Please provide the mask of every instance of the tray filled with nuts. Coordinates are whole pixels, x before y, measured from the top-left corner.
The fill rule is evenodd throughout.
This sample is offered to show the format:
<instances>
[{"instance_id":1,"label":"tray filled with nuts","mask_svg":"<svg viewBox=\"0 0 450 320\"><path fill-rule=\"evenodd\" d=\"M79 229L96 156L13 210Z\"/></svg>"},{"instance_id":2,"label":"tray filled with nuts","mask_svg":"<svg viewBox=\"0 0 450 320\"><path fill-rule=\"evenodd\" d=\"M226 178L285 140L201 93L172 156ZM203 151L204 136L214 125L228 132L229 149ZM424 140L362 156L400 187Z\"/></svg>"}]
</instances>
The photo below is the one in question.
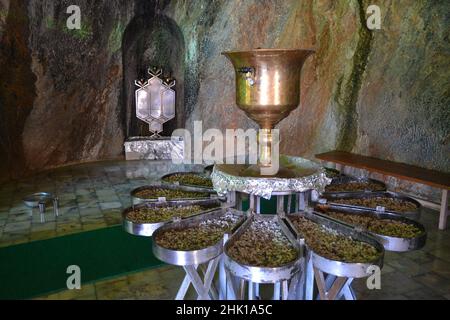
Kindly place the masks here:
<instances>
[{"instance_id":1,"label":"tray filled with nuts","mask_svg":"<svg viewBox=\"0 0 450 320\"><path fill-rule=\"evenodd\" d=\"M232 234L245 219L246 217L243 212L229 208L221 208L213 210L208 213L177 221L170 222L159 228L153 234L153 252L156 257L162 261L170 264L182 266L189 265L197 265L205 263L221 254L223 249L223 241L225 234Z\"/></svg>"},{"instance_id":2,"label":"tray filled with nuts","mask_svg":"<svg viewBox=\"0 0 450 320\"><path fill-rule=\"evenodd\" d=\"M145 202L163 201L176 200L192 200L209 199L213 198L217 199L218 197L215 192L206 190L201 188L190 187L186 186L166 185L149 185L145 186L139 187L131 191L132 203L134 205Z\"/></svg>"},{"instance_id":3,"label":"tray filled with nuts","mask_svg":"<svg viewBox=\"0 0 450 320\"><path fill-rule=\"evenodd\" d=\"M381 212L393 213L416 220L420 218L422 207L419 202L411 198L401 194L392 192L370 192L366 193L343 195L324 194L323 197L325 200L321 199L318 201L322 204L326 203L331 209L344 207L349 208L355 208L371 210Z\"/></svg>"},{"instance_id":4,"label":"tray filled with nuts","mask_svg":"<svg viewBox=\"0 0 450 320\"><path fill-rule=\"evenodd\" d=\"M206 199L202 200L178 200L159 202L145 202L126 209L122 213L122 223L125 231L133 235L148 236L150 237L156 229L173 220L179 219L183 219L197 215L206 213L221 206L221 202L216 199Z\"/></svg>"},{"instance_id":5,"label":"tray filled with nuts","mask_svg":"<svg viewBox=\"0 0 450 320\"><path fill-rule=\"evenodd\" d=\"M339 170L327 167L324 167L325 173L328 178L335 179L342 177L346 177L347 176L339 171Z\"/></svg>"},{"instance_id":6,"label":"tray filled with nuts","mask_svg":"<svg viewBox=\"0 0 450 320\"><path fill-rule=\"evenodd\" d=\"M347 176L341 176L333 179L330 185L326 186L325 189L324 195L330 194L337 195L345 195L364 192L379 192L386 191L386 185L382 182L377 180L365 178L358 178Z\"/></svg>"},{"instance_id":7,"label":"tray filled with nuts","mask_svg":"<svg viewBox=\"0 0 450 320\"><path fill-rule=\"evenodd\" d=\"M212 181L206 174L194 172L174 172L176 173L171 173L163 176L161 179L164 182L177 185L208 189L209 191L213 192L213 186Z\"/></svg>"},{"instance_id":8,"label":"tray filled with nuts","mask_svg":"<svg viewBox=\"0 0 450 320\"><path fill-rule=\"evenodd\" d=\"M318 213L332 219L345 223L358 229L363 230L377 237L383 245L386 251L402 252L416 250L421 248L425 245L427 234L423 225L416 221L396 214L379 212L368 210L352 208L338 208L332 209L325 205L317 205L316 210Z\"/></svg>"},{"instance_id":9,"label":"tray filled with nuts","mask_svg":"<svg viewBox=\"0 0 450 320\"><path fill-rule=\"evenodd\" d=\"M300 246L292 232L287 228L281 218L275 215L265 215L253 214L247 220L229 240L225 245L224 254L224 260L226 268L234 275L245 280L257 283L274 283L285 280L289 280L299 271L300 265L300 260L302 256Z\"/></svg>"},{"instance_id":10,"label":"tray filled with nuts","mask_svg":"<svg viewBox=\"0 0 450 320\"><path fill-rule=\"evenodd\" d=\"M384 252L383 245L374 237L364 232L346 225L311 212L303 212L292 214L286 216L286 223L291 225L296 232L299 239L306 247L311 254L313 265L320 270L329 274L341 277L358 278L370 276L369 267L375 265L381 268L383 264Z\"/></svg>"}]
</instances>

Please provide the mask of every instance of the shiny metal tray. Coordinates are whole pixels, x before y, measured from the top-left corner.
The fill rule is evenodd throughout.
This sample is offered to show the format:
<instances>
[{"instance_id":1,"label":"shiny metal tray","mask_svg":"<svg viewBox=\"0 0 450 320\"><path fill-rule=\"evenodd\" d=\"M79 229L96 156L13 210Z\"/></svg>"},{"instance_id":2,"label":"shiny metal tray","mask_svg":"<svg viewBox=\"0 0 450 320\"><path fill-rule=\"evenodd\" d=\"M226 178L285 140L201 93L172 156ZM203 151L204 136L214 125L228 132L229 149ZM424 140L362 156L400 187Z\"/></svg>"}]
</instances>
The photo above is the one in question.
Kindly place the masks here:
<instances>
[{"instance_id":1,"label":"shiny metal tray","mask_svg":"<svg viewBox=\"0 0 450 320\"><path fill-rule=\"evenodd\" d=\"M319 200L319 203L324 204L328 204L331 209L348 208L353 208L370 210L380 212L392 213L409 218L416 220L420 218L421 213L422 209L422 205L417 201L412 198L406 196L398 193L387 191L389 192L367 192L357 193L349 195L337 195L331 194L323 195L323 198L327 201L323 201L323 199ZM409 212L399 212L385 209L381 207L377 208L373 208L360 206L349 205L332 202L334 201L332 200L343 199L375 198L373 197L387 197L394 198L410 202L416 205L417 209L413 211Z\"/></svg>"},{"instance_id":2,"label":"shiny metal tray","mask_svg":"<svg viewBox=\"0 0 450 320\"><path fill-rule=\"evenodd\" d=\"M209 187L197 185L185 184L178 182L173 182L165 181L164 179L174 175L184 175L191 174L201 176L205 178L209 178L205 173L197 172L172 172L174 173L167 174L161 177L162 182L171 185L192 187L195 188L199 188L203 189L207 192L215 193L213 192L215 192L213 188L214 187Z\"/></svg>"},{"instance_id":3,"label":"shiny metal tray","mask_svg":"<svg viewBox=\"0 0 450 320\"><path fill-rule=\"evenodd\" d=\"M176 200L199 200L214 199L218 199L225 200L224 196L220 199L214 191L208 191L203 188L199 188L183 186L179 186L168 184L164 185L149 185L143 186L136 188L131 191L132 204L134 205L146 202L150 202ZM157 188L187 191L203 193L208 193L209 195L208 197L200 198L191 198L163 199L155 198L149 199L137 197L137 193L142 190L149 189L152 188Z\"/></svg>"},{"instance_id":4,"label":"shiny metal tray","mask_svg":"<svg viewBox=\"0 0 450 320\"><path fill-rule=\"evenodd\" d=\"M194 265L199 265L207 262L221 254L223 251L223 238L214 245L212 246L197 250L191 251L179 251L165 248L157 244L157 235L166 230L176 228L184 228L197 225L203 221L215 217L221 216L227 212L231 212L243 217L241 219L233 229L231 233L232 233L245 221L246 217L244 213L235 209L225 208L219 208L221 209L214 210L206 214L199 215L179 221L168 223L156 230L153 234L152 248L155 256L160 260L166 263L179 266Z\"/></svg>"},{"instance_id":5,"label":"shiny metal tray","mask_svg":"<svg viewBox=\"0 0 450 320\"><path fill-rule=\"evenodd\" d=\"M351 195L368 192L383 192L387 190L386 187L385 183L382 182L374 179L364 178L360 178L348 176L341 176L337 178L333 178L331 183L329 186L336 184L341 184L353 182L369 182L380 185L382 189L377 191L368 190L358 191L332 191L328 192L328 191L323 192L323 195L329 195L340 196Z\"/></svg>"},{"instance_id":6,"label":"shiny metal tray","mask_svg":"<svg viewBox=\"0 0 450 320\"><path fill-rule=\"evenodd\" d=\"M154 208L178 207L182 206L197 205L204 206L205 210L194 215L189 217L183 218L185 219L210 212L216 208L220 207L222 203L216 199L208 199L204 200L177 200L162 202L145 202L129 208L125 209L122 213L122 224L125 231L129 233L134 235L151 237L154 231L166 224L172 220L158 222L152 223L139 223L131 221L127 218L127 214L137 208L143 207Z\"/></svg>"},{"instance_id":7,"label":"shiny metal tray","mask_svg":"<svg viewBox=\"0 0 450 320\"><path fill-rule=\"evenodd\" d=\"M286 224L296 232L300 243L304 243L306 248L311 252L313 266L326 273L340 277L357 278L368 277L372 273L368 273L368 268L374 265L381 267L383 266L384 252L384 247L376 238L364 232L359 231L354 228L331 219L322 216L312 212L305 212L307 211L286 215ZM364 263L354 263L332 260L319 255L309 248L303 236L295 227L289 219L295 215L299 215L346 236L348 236L356 240L365 242L375 247L380 253L379 257L373 261L368 261Z\"/></svg>"},{"instance_id":8,"label":"shiny metal tray","mask_svg":"<svg viewBox=\"0 0 450 320\"><path fill-rule=\"evenodd\" d=\"M266 215L252 214L247 220L228 241L225 245L224 252L224 263L227 269L234 275L245 280L257 283L274 283L291 279L300 269L300 260L303 255L300 244L296 240L293 234L284 223L280 217L275 215ZM261 267L242 264L231 258L228 254L229 249L234 243L242 235L255 219L268 219L266 220L276 219L286 237L287 237L298 253L298 258L294 261L279 267Z\"/></svg>"},{"instance_id":9,"label":"shiny metal tray","mask_svg":"<svg viewBox=\"0 0 450 320\"><path fill-rule=\"evenodd\" d=\"M324 191L325 186L329 184L332 180L325 176L324 169L316 163L307 159L292 156L280 155L279 160L279 170L276 175L263 175L261 171L261 167L257 165L241 164L219 164L214 166L214 170L211 177L215 189L219 195L225 195L231 191L242 193L250 194L264 198L268 200L274 195L289 194L305 192L311 190Z\"/></svg>"},{"instance_id":10,"label":"shiny metal tray","mask_svg":"<svg viewBox=\"0 0 450 320\"><path fill-rule=\"evenodd\" d=\"M361 228L333 218L325 215L324 217L353 227L366 232L376 237L384 247L386 251L401 252L416 250L422 248L426 242L427 234L424 226L416 221L393 213L385 212L378 212L370 210L355 208L335 208L333 209L326 205L318 205L316 208L316 213L320 215L321 211L331 211L359 215L371 215L381 219L386 219L400 221L414 226L420 229L422 233L416 237L412 238L402 238L383 235L367 230Z\"/></svg>"}]
</instances>

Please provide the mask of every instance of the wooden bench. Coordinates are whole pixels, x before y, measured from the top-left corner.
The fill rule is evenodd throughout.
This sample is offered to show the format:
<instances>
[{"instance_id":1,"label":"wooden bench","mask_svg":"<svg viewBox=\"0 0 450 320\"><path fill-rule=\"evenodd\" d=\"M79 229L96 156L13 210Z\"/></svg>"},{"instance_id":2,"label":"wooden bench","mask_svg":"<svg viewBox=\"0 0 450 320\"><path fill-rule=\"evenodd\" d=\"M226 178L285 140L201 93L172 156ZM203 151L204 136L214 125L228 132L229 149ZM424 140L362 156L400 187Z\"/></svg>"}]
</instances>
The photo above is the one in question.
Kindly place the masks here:
<instances>
[{"instance_id":1,"label":"wooden bench","mask_svg":"<svg viewBox=\"0 0 450 320\"><path fill-rule=\"evenodd\" d=\"M416 166L379 159L340 151L333 151L316 155L316 158L325 161L335 163L338 170L342 170L344 166L349 166L366 170L370 172L376 172L387 176L391 176L402 180L406 180L438 188L442 190L442 197L439 222L439 229L444 230L447 225L447 219L449 214L448 205L449 200L448 191L450 188L450 174L422 168Z\"/></svg>"}]
</instances>

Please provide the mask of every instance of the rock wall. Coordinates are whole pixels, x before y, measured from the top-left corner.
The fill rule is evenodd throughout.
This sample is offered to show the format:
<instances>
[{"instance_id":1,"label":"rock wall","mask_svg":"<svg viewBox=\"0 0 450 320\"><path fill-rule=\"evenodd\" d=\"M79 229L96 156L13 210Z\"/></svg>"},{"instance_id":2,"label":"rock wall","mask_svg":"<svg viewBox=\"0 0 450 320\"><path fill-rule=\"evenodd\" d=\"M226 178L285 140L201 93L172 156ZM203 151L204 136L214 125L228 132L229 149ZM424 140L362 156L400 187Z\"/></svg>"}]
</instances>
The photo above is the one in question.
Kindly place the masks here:
<instances>
[{"instance_id":1,"label":"rock wall","mask_svg":"<svg viewBox=\"0 0 450 320\"><path fill-rule=\"evenodd\" d=\"M383 30L375 33L372 43L363 83L359 93L356 109L358 130L353 148L355 152L391 160L444 171L450 171L450 3L446 1L392 1L385 4L390 10L385 13L382 23Z\"/></svg>"},{"instance_id":2,"label":"rock wall","mask_svg":"<svg viewBox=\"0 0 450 320\"><path fill-rule=\"evenodd\" d=\"M140 71L135 69L127 76L123 69L131 67L124 59L124 33L130 40L130 25L144 13L150 19L159 15L174 25L181 38L174 50L182 50L182 56L167 49L167 38L140 41L147 44L155 43L154 48L166 48L170 58L181 56L182 61L173 63L183 80L178 92L184 103L183 117L178 119L176 125L191 128L194 120L202 120L205 128L257 128L234 104L234 76L231 65L220 53L227 50L278 47L313 47L317 52L307 60L302 75L300 107L278 125L281 130L281 152L310 157L319 152L340 149L450 172L449 43L449 2L444 0L428 1L401 0L370 1L381 6L382 30L369 31L365 26L365 13L369 1L357 0L249 0L107 1L0 0L0 143L0 174L3 179L30 171L77 162L123 157L123 142L130 130L129 78ZM65 9L72 4L80 5L82 12L82 30L70 31L64 26L68 15ZM151 48L145 51L154 62L157 56Z\"/></svg>"}]
</instances>

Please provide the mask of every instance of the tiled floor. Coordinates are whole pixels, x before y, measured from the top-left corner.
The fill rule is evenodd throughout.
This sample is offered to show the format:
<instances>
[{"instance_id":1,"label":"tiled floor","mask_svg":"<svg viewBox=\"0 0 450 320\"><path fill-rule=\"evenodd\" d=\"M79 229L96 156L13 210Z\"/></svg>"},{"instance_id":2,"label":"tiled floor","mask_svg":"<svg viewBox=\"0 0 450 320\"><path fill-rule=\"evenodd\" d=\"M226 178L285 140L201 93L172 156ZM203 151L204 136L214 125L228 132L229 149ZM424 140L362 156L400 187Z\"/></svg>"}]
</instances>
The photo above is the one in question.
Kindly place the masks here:
<instances>
[{"instance_id":1,"label":"tiled floor","mask_svg":"<svg viewBox=\"0 0 450 320\"><path fill-rule=\"evenodd\" d=\"M77 232L96 229L121 223L121 211L131 205L130 191L137 187L157 181L165 173L178 171L201 170L201 166L175 165L168 161L112 161L78 165L56 169L22 180L0 185L0 247L36 240L45 239ZM56 220L51 207L47 208L45 216L45 223L40 222L39 210L26 207L22 201L25 196L37 192L45 192L55 193L59 198L60 215Z\"/></svg>"},{"instance_id":2,"label":"tiled floor","mask_svg":"<svg viewBox=\"0 0 450 320\"><path fill-rule=\"evenodd\" d=\"M129 206L131 202L129 194L130 190L136 187L153 182L166 172L200 170L200 167L178 166L168 162L123 161L86 164L53 170L34 177L0 186L0 247L77 232L100 228L121 223L120 213L122 209ZM359 299L450 299L450 231L437 231L438 213L427 209L421 219L428 232L427 244L422 250L405 253L386 253L381 280L381 290L369 290L366 286L366 279L355 280L353 286ZM84 285L81 290L65 291L42 297L40 299L173 299L184 275L182 268L168 266L162 268L150 270ZM49 208L46 223L39 223L39 213L35 210L31 220L30 210L23 205L21 199L26 195L38 191L55 192L59 196L62 215L55 220ZM194 298L192 288L187 296Z\"/></svg>"}]
</instances>

